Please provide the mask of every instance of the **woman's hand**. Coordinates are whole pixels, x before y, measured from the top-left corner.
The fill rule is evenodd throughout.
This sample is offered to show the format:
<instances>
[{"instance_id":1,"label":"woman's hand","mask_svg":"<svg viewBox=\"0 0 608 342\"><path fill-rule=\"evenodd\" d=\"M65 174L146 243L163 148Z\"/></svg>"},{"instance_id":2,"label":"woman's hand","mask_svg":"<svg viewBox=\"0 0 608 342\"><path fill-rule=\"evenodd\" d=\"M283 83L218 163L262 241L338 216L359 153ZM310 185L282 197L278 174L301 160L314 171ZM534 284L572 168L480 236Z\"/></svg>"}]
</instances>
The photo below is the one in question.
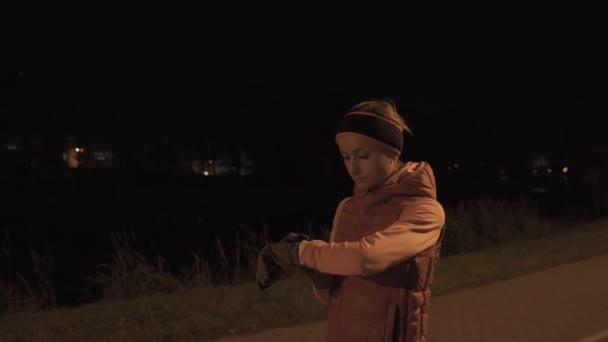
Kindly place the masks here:
<instances>
[{"instance_id":1,"label":"woman's hand","mask_svg":"<svg viewBox=\"0 0 608 342\"><path fill-rule=\"evenodd\" d=\"M268 244L263 247L258 256L257 262L256 279L259 289L264 290L278 280L284 273L282 268L275 262L270 253L269 246Z\"/></svg>"},{"instance_id":2,"label":"woman's hand","mask_svg":"<svg viewBox=\"0 0 608 342\"><path fill-rule=\"evenodd\" d=\"M299 243L304 240L311 240L307 235L296 233L290 233L277 243L270 243L264 246L258 255L256 277L257 284L262 291L278 280L283 274L287 270L294 266L299 266Z\"/></svg>"}]
</instances>

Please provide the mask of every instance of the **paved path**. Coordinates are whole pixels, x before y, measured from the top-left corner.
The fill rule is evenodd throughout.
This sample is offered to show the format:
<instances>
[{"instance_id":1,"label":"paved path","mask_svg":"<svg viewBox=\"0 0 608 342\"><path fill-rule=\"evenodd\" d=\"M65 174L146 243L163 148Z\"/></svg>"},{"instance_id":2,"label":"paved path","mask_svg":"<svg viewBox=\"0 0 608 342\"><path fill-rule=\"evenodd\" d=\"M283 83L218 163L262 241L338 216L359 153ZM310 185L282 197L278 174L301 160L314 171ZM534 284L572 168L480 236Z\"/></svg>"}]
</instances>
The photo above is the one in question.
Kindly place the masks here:
<instances>
[{"instance_id":1,"label":"paved path","mask_svg":"<svg viewBox=\"0 0 608 342\"><path fill-rule=\"evenodd\" d=\"M539 272L519 277L433 298L430 307L429 336L428 342L510 342L514 341L539 342L562 342L576 341L587 342L608 341L608 255L604 255L556 267ZM254 334L223 338L216 342L275 341L302 342L323 342L326 325L324 321L316 323L269 330Z\"/></svg>"}]
</instances>

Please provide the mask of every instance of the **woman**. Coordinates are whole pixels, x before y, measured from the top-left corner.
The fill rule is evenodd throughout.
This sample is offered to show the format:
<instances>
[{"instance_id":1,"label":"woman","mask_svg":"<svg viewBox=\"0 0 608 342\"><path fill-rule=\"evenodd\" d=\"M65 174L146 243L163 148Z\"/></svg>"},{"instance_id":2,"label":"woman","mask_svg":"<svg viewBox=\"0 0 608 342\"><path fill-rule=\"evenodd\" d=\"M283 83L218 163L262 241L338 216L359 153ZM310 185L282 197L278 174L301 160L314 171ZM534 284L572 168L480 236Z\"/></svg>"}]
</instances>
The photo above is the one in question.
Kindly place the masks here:
<instances>
[{"instance_id":1,"label":"woman","mask_svg":"<svg viewBox=\"0 0 608 342\"><path fill-rule=\"evenodd\" d=\"M410 130L391 101L373 100L357 104L341 119L335 138L347 170L355 185L353 195L341 201L335 213L329 243L319 240L308 240L306 236L292 233L279 242L269 244L261 250L258 261L258 283L263 290L278 278L279 273L295 266L309 270L313 280L313 292L320 302L329 306L327 340L332 342L381 341L425 341L428 330L428 316L434 270L439 258L445 220L444 210L437 200L434 173L427 162L403 162L399 160L403 146L403 132Z\"/></svg>"}]
</instances>

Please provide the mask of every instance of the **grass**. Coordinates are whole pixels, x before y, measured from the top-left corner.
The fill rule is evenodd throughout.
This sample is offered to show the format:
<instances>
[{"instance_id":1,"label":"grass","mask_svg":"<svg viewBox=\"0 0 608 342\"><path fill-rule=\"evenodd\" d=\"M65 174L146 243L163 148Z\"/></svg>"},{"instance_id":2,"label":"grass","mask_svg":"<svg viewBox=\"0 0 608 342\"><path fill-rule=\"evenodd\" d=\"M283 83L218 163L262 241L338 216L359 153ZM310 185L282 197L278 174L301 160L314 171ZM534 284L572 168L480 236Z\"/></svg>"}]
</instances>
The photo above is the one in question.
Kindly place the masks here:
<instances>
[{"instance_id":1,"label":"grass","mask_svg":"<svg viewBox=\"0 0 608 342\"><path fill-rule=\"evenodd\" d=\"M172 293L156 293L138 296L128 300L114 300L91 304L72 309L60 309L32 312L18 312L0 317L0 341L195 341L206 340L228 335L248 333L282 326L316 321L325 319L326 309L315 300L311 290L311 284L304 274L297 270L264 292L258 290L253 281L246 281L233 285L188 287ZM608 253L608 219L559 228L552 235L520 237L504 243L470 252L443 257L438 264L433 289L436 296L537 271L558 265Z\"/></svg>"},{"instance_id":2,"label":"grass","mask_svg":"<svg viewBox=\"0 0 608 342\"><path fill-rule=\"evenodd\" d=\"M52 266L52 258L48 252L37 253L31 248L28 249L29 258L31 262L31 268L28 273L20 272L14 268L13 254L11 250L8 246L10 240L8 232L5 230L3 236L4 244L0 244L0 312L11 312L23 310L33 311L43 309L54 308L56 301L54 287L51 280Z\"/></svg>"},{"instance_id":3,"label":"grass","mask_svg":"<svg viewBox=\"0 0 608 342\"><path fill-rule=\"evenodd\" d=\"M553 235L528 238L520 238L510 242L459 255L454 255L441 259L437 265L435 282L433 286L433 292L436 296L518 276L608 253L608 218L591 222L582 223L566 228L557 229Z\"/></svg>"},{"instance_id":4,"label":"grass","mask_svg":"<svg viewBox=\"0 0 608 342\"><path fill-rule=\"evenodd\" d=\"M216 238L212 247L206 249L206 254L192 252L193 261L189 268L182 268L180 273L171 270L169 261L158 254L153 258L146 257L133 248L135 236L126 232L112 236L114 251L100 267L96 276L89 278L90 289L101 290L104 300L131 299L156 293L171 293L199 286L222 285L234 285L254 278L258 252L268 240L268 225L264 223L261 231L257 234L248 226L238 223L232 244L228 242L229 250L224 247L225 243ZM543 236L555 227L539 220L535 204L525 199L510 201L481 198L461 202L455 207L446 209L448 226L442 252L445 256L463 253L525 237ZM50 279L53 267L50 255L29 250L31 265L25 272L16 268L7 230L0 245L0 313L7 313L56 308L55 289ZM314 229L309 220L306 231L313 238L328 240L329 228L321 226Z\"/></svg>"}]
</instances>

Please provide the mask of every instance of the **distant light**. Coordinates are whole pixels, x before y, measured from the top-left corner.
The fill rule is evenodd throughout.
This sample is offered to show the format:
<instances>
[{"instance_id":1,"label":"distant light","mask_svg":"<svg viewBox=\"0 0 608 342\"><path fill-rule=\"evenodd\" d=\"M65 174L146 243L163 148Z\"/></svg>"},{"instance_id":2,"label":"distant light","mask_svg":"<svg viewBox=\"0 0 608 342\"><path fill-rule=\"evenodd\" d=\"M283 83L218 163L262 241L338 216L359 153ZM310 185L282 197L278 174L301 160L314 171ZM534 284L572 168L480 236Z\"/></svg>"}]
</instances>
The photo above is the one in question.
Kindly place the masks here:
<instances>
[{"instance_id":1,"label":"distant light","mask_svg":"<svg viewBox=\"0 0 608 342\"><path fill-rule=\"evenodd\" d=\"M109 159L111 159L111 153L109 152L93 152L93 155L96 160L101 161L105 161Z\"/></svg>"},{"instance_id":2,"label":"distant light","mask_svg":"<svg viewBox=\"0 0 608 342\"><path fill-rule=\"evenodd\" d=\"M81 148L76 147L75 150L77 152L84 152L84 150L85 149Z\"/></svg>"},{"instance_id":3,"label":"distant light","mask_svg":"<svg viewBox=\"0 0 608 342\"><path fill-rule=\"evenodd\" d=\"M213 160L211 160L207 161L211 164L213 163Z\"/></svg>"},{"instance_id":4,"label":"distant light","mask_svg":"<svg viewBox=\"0 0 608 342\"><path fill-rule=\"evenodd\" d=\"M548 168L547 171L550 175L552 173L552 169L550 168Z\"/></svg>"},{"instance_id":5,"label":"distant light","mask_svg":"<svg viewBox=\"0 0 608 342\"><path fill-rule=\"evenodd\" d=\"M204 171L203 174L205 176L209 176L209 172L208 171Z\"/></svg>"},{"instance_id":6,"label":"distant light","mask_svg":"<svg viewBox=\"0 0 608 342\"><path fill-rule=\"evenodd\" d=\"M535 167L532 171L532 172L535 176L538 172L538 171Z\"/></svg>"},{"instance_id":7,"label":"distant light","mask_svg":"<svg viewBox=\"0 0 608 342\"><path fill-rule=\"evenodd\" d=\"M454 168L458 169L459 168L459 164L455 163L454 166Z\"/></svg>"},{"instance_id":8,"label":"distant light","mask_svg":"<svg viewBox=\"0 0 608 342\"><path fill-rule=\"evenodd\" d=\"M9 150L13 151L17 149L17 146L14 144L5 144L4 147L8 150Z\"/></svg>"},{"instance_id":9,"label":"distant light","mask_svg":"<svg viewBox=\"0 0 608 342\"><path fill-rule=\"evenodd\" d=\"M563 173L567 173L568 172L568 168L566 165L562 170Z\"/></svg>"},{"instance_id":10,"label":"distant light","mask_svg":"<svg viewBox=\"0 0 608 342\"><path fill-rule=\"evenodd\" d=\"M533 160L532 165L533 167L540 168L547 166L550 164L546 156L542 155L540 156L539 156Z\"/></svg>"}]
</instances>

